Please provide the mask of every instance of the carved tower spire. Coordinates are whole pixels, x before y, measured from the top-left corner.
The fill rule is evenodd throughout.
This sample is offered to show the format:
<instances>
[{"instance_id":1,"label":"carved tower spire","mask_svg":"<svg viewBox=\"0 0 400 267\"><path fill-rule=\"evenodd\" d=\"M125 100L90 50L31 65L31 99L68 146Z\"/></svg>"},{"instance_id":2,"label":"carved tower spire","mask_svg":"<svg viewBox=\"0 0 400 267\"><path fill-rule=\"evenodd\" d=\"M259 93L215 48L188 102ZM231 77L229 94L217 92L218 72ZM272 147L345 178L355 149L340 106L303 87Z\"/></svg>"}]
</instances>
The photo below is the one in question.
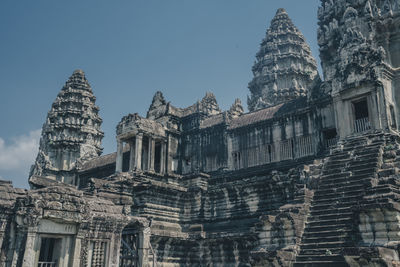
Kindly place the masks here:
<instances>
[{"instance_id":1,"label":"carved tower spire","mask_svg":"<svg viewBox=\"0 0 400 267\"><path fill-rule=\"evenodd\" d=\"M316 61L312 56L310 48L301 32L293 24L287 13L284 9L279 9L271 22L271 26L267 31L266 36L262 42L260 50L256 55L256 61L252 69L254 76L253 80L249 84L251 95L248 99L248 107L250 111L274 105L291 100L297 97L306 95L308 90L318 76Z\"/></svg>"},{"instance_id":2,"label":"carved tower spire","mask_svg":"<svg viewBox=\"0 0 400 267\"><path fill-rule=\"evenodd\" d=\"M74 182L76 169L80 163L97 156L101 154L102 149L101 144L103 133L100 129L102 121L98 114L99 109L95 104L96 99L88 82L82 70L76 70L68 80L56 98L47 116L46 121L43 126L38 156L31 170L30 179L34 176L40 176L72 184Z\"/></svg>"}]
</instances>

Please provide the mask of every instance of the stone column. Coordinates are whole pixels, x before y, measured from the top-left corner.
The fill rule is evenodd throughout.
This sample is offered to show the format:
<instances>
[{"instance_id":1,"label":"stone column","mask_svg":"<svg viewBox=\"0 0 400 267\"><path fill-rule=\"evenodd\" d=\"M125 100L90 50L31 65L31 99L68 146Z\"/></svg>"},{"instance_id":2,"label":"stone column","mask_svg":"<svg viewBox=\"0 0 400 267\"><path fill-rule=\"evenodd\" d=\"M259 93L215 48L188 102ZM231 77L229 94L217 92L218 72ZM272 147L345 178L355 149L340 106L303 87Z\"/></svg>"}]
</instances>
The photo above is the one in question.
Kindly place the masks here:
<instances>
[{"instance_id":1,"label":"stone column","mask_svg":"<svg viewBox=\"0 0 400 267\"><path fill-rule=\"evenodd\" d=\"M132 140L129 142L130 146L130 152L129 167L129 171L132 171L134 169L135 165L135 144L133 140Z\"/></svg>"},{"instance_id":2,"label":"stone column","mask_svg":"<svg viewBox=\"0 0 400 267\"><path fill-rule=\"evenodd\" d=\"M143 135L141 134L137 134L136 137L135 152L136 150L135 157L135 166L137 170L141 170L141 166L142 152L142 143Z\"/></svg>"},{"instance_id":3,"label":"stone column","mask_svg":"<svg viewBox=\"0 0 400 267\"><path fill-rule=\"evenodd\" d=\"M6 233L6 228L8 217L6 217L5 220L0 220L0 248L2 248L3 241L5 237ZM5 265L4 261L6 260L1 254L0 257L0 266L4 266ZM7 234L10 235L11 233L10 234L9 230Z\"/></svg>"},{"instance_id":4,"label":"stone column","mask_svg":"<svg viewBox=\"0 0 400 267\"><path fill-rule=\"evenodd\" d=\"M29 227L28 229L27 236L25 244L25 250L23 258L23 266L35 266L36 262L36 255L39 249L38 246L37 228L35 227Z\"/></svg>"},{"instance_id":5,"label":"stone column","mask_svg":"<svg viewBox=\"0 0 400 267\"><path fill-rule=\"evenodd\" d=\"M120 231L122 231L120 228L119 233L113 233L110 244L109 260L108 261L110 267L116 267L120 266L120 249L122 236Z\"/></svg>"},{"instance_id":6,"label":"stone column","mask_svg":"<svg viewBox=\"0 0 400 267\"><path fill-rule=\"evenodd\" d=\"M149 163L149 170L154 172L155 153L155 139L151 138L149 140L149 145L151 142L151 150L148 151L150 151L149 156L150 154Z\"/></svg>"},{"instance_id":7,"label":"stone column","mask_svg":"<svg viewBox=\"0 0 400 267\"><path fill-rule=\"evenodd\" d=\"M117 147L116 164L116 172L122 172L123 154L123 141L121 140L117 140Z\"/></svg>"},{"instance_id":8,"label":"stone column","mask_svg":"<svg viewBox=\"0 0 400 267\"><path fill-rule=\"evenodd\" d=\"M150 247L150 229L148 226L141 231L139 233L139 237L138 254L138 258L139 258L138 262L138 266L145 266L145 262L146 264L148 261L148 254ZM155 255L152 256L155 257Z\"/></svg>"},{"instance_id":9,"label":"stone column","mask_svg":"<svg viewBox=\"0 0 400 267\"><path fill-rule=\"evenodd\" d=\"M160 160L160 173L163 174L165 173L165 168L166 162L165 162L166 157L165 153L166 155L166 144L164 140L162 140L161 143Z\"/></svg>"},{"instance_id":10,"label":"stone column","mask_svg":"<svg viewBox=\"0 0 400 267\"><path fill-rule=\"evenodd\" d=\"M19 253L23 248L23 244L24 237L27 233L26 228L20 225L18 225L17 224L15 236L16 234L15 241L15 247L13 252L12 259L11 267L17 267L17 266L19 259Z\"/></svg>"},{"instance_id":11,"label":"stone column","mask_svg":"<svg viewBox=\"0 0 400 267\"><path fill-rule=\"evenodd\" d=\"M76 236L75 241L74 248L72 256L72 266L79 266L81 259L82 241L85 237L83 232L78 232L78 233Z\"/></svg>"},{"instance_id":12,"label":"stone column","mask_svg":"<svg viewBox=\"0 0 400 267\"><path fill-rule=\"evenodd\" d=\"M147 170L150 170L151 163L153 155L152 152L152 137L149 136L148 139L148 152L147 157L148 155L147 162Z\"/></svg>"}]
</instances>

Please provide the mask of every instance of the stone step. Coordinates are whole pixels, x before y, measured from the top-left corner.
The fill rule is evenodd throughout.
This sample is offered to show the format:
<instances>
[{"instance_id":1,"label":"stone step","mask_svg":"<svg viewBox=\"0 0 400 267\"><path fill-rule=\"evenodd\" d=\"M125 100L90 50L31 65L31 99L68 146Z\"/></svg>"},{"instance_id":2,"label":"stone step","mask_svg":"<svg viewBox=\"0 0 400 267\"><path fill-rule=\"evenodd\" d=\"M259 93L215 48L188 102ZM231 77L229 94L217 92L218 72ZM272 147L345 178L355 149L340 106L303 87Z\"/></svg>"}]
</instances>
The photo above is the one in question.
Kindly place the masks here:
<instances>
[{"instance_id":1,"label":"stone step","mask_svg":"<svg viewBox=\"0 0 400 267\"><path fill-rule=\"evenodd\" d=\"M345 217L347 218L343 217L335 220L315 220L311 221L311 220L306 222L306 227L323 226L333 226L337 227L344 224L347 225L352 225L353 221L353 218Z\"/></svg>"},{"instance_id":2,"label":"stone step","mask_svg":"<svg viewBox=\"0 0 400 267\"><path fill-rule=\"evenodd\" d=\"M316 211L317 210L330 209L345 208L357 205L359 199L355 199L355 200L344 202L337 202L339 203L333 202L335 203L330 202L316 203L312 203L311 208Z\"/></svg>"},{"instance_id":3,"label":"stone step","mask_svg":"<svg viewBox=\"0 0 400 267\"><path fill-rule=\"evenodd\" d=\"M354 244L350 241L337 241L335 242L322 242L305 244L301 244L300 248L303 249L324 249L337 248L350 247Z\"/></svg>"},{"instance_id":4,"label":"stone step","mask_svg":"<svg viewBox=\"0 0 400 267\"><path fill-rule=\"evenodd\" d=\"M321 176L320 184L332 183L336 184L340 182L350 181L359 180L365 178L373 178L377 177L376 173L374 172L357 173L353 172L344 172L335 175L335 174L327 176Z\"/></svg>"},{"instance_id":5,"label":"stone step","mask_svg":"<svg viewBox=\"0 0 400 267\"><path fill-rule=\"evenodd\" d=\"M309 223L305 229L305 233L309 234L320 233L328 232L345 231L351 231L352 225L347 223L338 223L334 224L326 225L322 226L318 224L316 225L310 225Z\"/></svg>"},{"instance_id":6,"label":"stone step","mask_svg":"<svg viewBox=\"0 0 400 267\"><path fill-rule=\"evenodd\" d=\"M338 156L342 156L354 153L361 152L365 152L363 151L370 152L377 151L382 148L383 143L372 143L370 144L365 144L357 146L351 146L343 147L342 149L338 150L333 150L332 155L331 153L330 157Z\"/></svg>"},{"instance_id":7,"label":"stone step","mask_svg":"<svg viewBox=\"0 0 400 267\"><path fill-rule=\"evenodd\" d=\"M393 186L385 185L379 185L379 186L372 188L368 189L367 194L400 194L400 189Z\"/></svg>"},{"instance_id":8,"label":"stone step","mask_svg":"<svg viewBox=\"0 0 400 267\"><path fill-rule=\"evenodd\" d=\"M377 159L375 160L362 161L352 162L350 163L346 170L351 171L357 170L360 169L377 168L378 166L378 161Z\"/></svg>"},{"instance_id":9,"label":"stone step","mask_svg":"<svg viewBox=\"0 0 400 267\"><path fill-rule=\"evenodd\" d=\"M330 164L342 164L350 162L356 160L373 160L378 158L379 153L379 149L373 152L371 151L363 151L365 152L358 151L353 153L352 155L348 153L346 153L342 155L329 156L329 159L327 163L326 167L330 167Z\"/></svg>"},{"instance_id":10,"label":"stone step","mask_svg":"<svg viewBox=\"0 0 400 267\"><path fill-rule=\"evenodd\" d=\"M322 186L330 186L328 187L337 186L343 186L344 184L348 184L361 183L364 181L371 181L369 180L376 177L376 173L372 174L366 174L358 175L343 177L324 179L320 180L319 184L320 188Z\"/></svg>"},{"instance_id":11,"label":"stone step","mask_svg":"<svg viewBox=\"0 0 400 267\"><path fill-rule=\"evenodd\" d=\"M372 206L380 205L380 206L384 204L389 204L394 202L398 203L398 199L400 199L400 194L387 194L383 197L376 198L365 200L364 199L363 204L365 207Z\"/></svg>"},{"instance_id":12,"label":"stone step","mask_svg":"<svg viewBox=\"0 0 400 267\"><path fill-rule=\"evenodd\" d=\"M322 181L325 180L341 178L346 178L352 175L352 173L348 171L344 171L344 172L328 174L322 175L320 176Z\"/></svg>"},{"instance_id":13,"label":"stone step","mask_svg":"<svg viewBox=\"0 0 400 267\"><path fill-rule=\"evenodd\" d=\"M303 235L303 238L327 238L338 237L342 236L343 237L347 237L351 234L352 230L351 231L350 227L344 228L339 228L335 227L334 230L326 231L311 232L305 231Z\"/></svg>"},{"instance_id":14,"label":"stone step","mask_svg":"<svg viewBox=\"0 0 400 267\"><path fill-rule=\"evenodd\" d=\"M332 193L318 194L314 195L313 201L317 202L321 200L332 199L337 199L335 200L342 198L358 196L363 196L365 193L365 188L359 188L355 189L350 189L346 191L338 191L334 192L335 190L334 188Z\"/></svg>"},{"instance_id":15,"label":"stone step","mask_svg":"<svg viewBox=\"0 0 400 267\"><path fill-rule=\"evenodd\" d=\"M299 254L300 255L325 255L327 253L327 249L302 249ZM332 248L328 250L333 254L340 254L342 252L342 248Z\"/></svg>"},{"instance_id":16,"label":"stone step","mask_svg":"<svg viewBox=\"0 0 400 267\"><path fill-rule=\"evenodd\" d=\"M336 242L340 242L344 241L349 240L349 236L345 235L339 235L341 236L336 236L318 237L303 237L302 242L302 244L314 244L321 243Z\"/></svg>"},{"instance_id":17,"label":"stone step","mask_svg":"<svg viewBox=\"0 0 400 267\"><path fill-rule=\"evenodd\" d=\"M383 145L371 145L373 146L354 148L344 149L340 151L336 151L329 155L329 159L334 160L342 160L346 158L353 158L355 154L356 155L365 155L369 154L374 155L376 156L379 151L381 150L382 146Z\"/></svg>"},{"instance_id":18,"label":"stone step","mask_svg":"<svg viewBox=\"0 0 400 267\"><path fill-rule=\"evenodd\" d=\"M360 175L365 174L374 174L376 173L378 168L374 166L370 166L372 167L369 167L361 169L362 168L355 169L350 172L352 172L352 176Z\"/></svg>"},{"instance_id":19,"label":"stone step","mask_svg":"<svg viewBox=\"0 0 400 267\"><path fill-rule=\"evenodd\" d=\"M325 215L311 216L306 220L309 222L321 221L330 220L334 220L350 218L351 219L353 215L353 212L346 212L344 213L331 214Z\"/></svg>"},{"instance_id":20,"label":"stone step","mask_svg":"<svg viewBox=\"0 0 400 267\"><path fill-rule=\"evenodd\" d=\"M331 195L326 197L322 199L314 199L312 205L329 204L333 205L337 204L336 205L341 203L345 205L341 207L343 207L351 205L347 203L353 203L358 200L362 199L362 198L365 193L366 192L360 191L361 192L357 195L343 196L345 197ZM333 209L336 206L332 206Z\"/></svg>"},{"instance_id":21,"label":"stone step","mask_svg":"<svg viewBox=\"0 0 400 267\"><path fill-rule=\"evenodd\" d=\"M297 263L302 262L314 262L318 261L319 262L323 261L340 262L344 261L344 257L342 255L338 254L326 255L326 251L325 250L325 254L306 255L299 255L296 257L296 261Z\"/></svg>"},{"instance_id":22,"label":"stone step","mask_svg":"<svg viewBox=\"0 0 400 267\"><path fill-rule=\"evenodd\" d=\"M332 214L337 214L348 213L352 211L352 207L350 205L349 207L337 208L333 208L323 209L317 210L311 209L310 215L313 216L325 215Z\"/></svg>"},{"instance_id":23,"label":"stone step","mask_svg":"<svg viewBox=\"0 0 400 267\"><path fill-rule=\"evenodd\" d=\"M337 161L344 160L348 160L352 157L351 156L349 152L342 152L344 153L330 155L329 158L330 161Z\"/></svg>"},{"instance_id":24,"label":"stone step","mask_svg":"<svg viewBox=\"0 0 400 267\"><path fill-rule=\"evenodd\" d=\"M293 267L322 267L320 266L329 267L341 267L350 266L344 261L314 261L310 262L295 262L293 265Z\"/></svg>"},{"instance_id":25,"label":"stone step","mask_svg":"<svg viewBox=\"0 0 400 267\"><path fill-rule=\"evenodd\" d=\"M340 178L333 180L321 180L318 186L318 188L316 194L320 190L332 189L334 187L338 189L338 190L342 189L340 188L357 186L366 185L370 185L371 183L371 179L373 179L374 178L369 175L362 175L362 176L342 178Z\"/></svg>"},{"instance_id":26,"label":"stone step","mask_svg":"<svg viewBox=\"0 0 400 267\"><path fill-rule=\"evenodd\" d=\"M338 193L348 192L361 190L366 188L366 187L371 185L370 181L364 181L361 183L355 183L351 184L345 183L344 182L340 184L331 184L330 186L324 185L318 187L314 195L314 196L325 195L325 194Z\"/></svg>"},{"instance_id":27,"label":"stone step","mask_svg":"<svg viewBox=\"0 0 400 267\"><path fill-rule=\"evenodd\" d=\"M369 146L380 145L384 143L385 141L382 137L380 140L376 139L375 140L371 140L371 138L366 138L368 139L361 139L355 140L347 139L344 145L344 148L349 148L354 147L352 148L357 148L361 146Z\"/></svg>"},{"instance_id":28,"label":"stone step","mask_svg":"<svg viewBox=\"0 0 400 267\"><path fill-rule=\"evenodd\" d=\"M324 167L323 174L338 173L340 173L344 171L350 171L359 168L363 169L364 168L373 166L377 167L378 165L378 158L370 158L372 159L362 160L355 160L343 162L334 162L331 164Z\"/></svg>"}]
</instances>

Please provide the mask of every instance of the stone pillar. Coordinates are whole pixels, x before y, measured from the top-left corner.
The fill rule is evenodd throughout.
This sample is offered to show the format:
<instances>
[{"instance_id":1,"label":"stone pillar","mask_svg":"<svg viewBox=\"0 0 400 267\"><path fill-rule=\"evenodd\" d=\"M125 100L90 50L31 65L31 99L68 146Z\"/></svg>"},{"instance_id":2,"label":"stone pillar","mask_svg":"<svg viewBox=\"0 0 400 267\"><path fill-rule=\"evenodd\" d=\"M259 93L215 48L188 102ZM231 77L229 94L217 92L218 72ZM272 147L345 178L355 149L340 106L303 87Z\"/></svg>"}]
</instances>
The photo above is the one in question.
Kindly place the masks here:
<instances>
[{"instance_id":1,"label":"stone pillar","mask_svg":"<svg viewBox=\"0 0 400 267\"><path fill-rule=\"evenodd\" d=\"M165 173L166 157L166 144L164 140L162 140L161 143L160 160L160 173L163 174Z\"/></svg>"},{"instance_id":2,"label":"stone pillar","mask_svg":"<svg viewBox=\"0 0 400 267\"><path fill-rule=\"evenodd\" d=\"M6 217L5 220L0 220L0 252L2 247L2 246L4 238L5 238L6 232L6 228L8 217ZM4 266L5 265L4 261L7 259L3 258L3 255L0 254L0 266ZM7 235L8 233L9 235L12 234L8 231Z\"/></svg>"},{"instance_id":3,"label":"stone pillar","mask_svg":"<svg viewBox=\"0 0 400 267\"><path fill-rule=\"evenodd\" d=\"M84 238L84 233L80 232L77 233L75 240L74 248L72 256L72 266L79 266L80 264L81 259L82 241Z\"/></svg>"},{"instance_id":4,"label":"stone pillar","mask_svg":"<svg viewBox=\"0 0 400 267\"><path fill-rule=\"evenodd\" d=\"M147 162L147 170L150 170L151 162L153 156L152 151L152 137L149 136L148 139L148 150L147 157L148 155Z\"/></svg>"},{"instance_id":5,"label":"stone pillar","mask_svg":"<svg viewBox=\"0 0 400 267\"><path fill-rule=\"evenodd\" d=\"M154 139L150 137L149 138L149 146L151 143L151 150L149 150L149 156L150 154L149 161L149 170L154 172L155 153L155 139Z\"/></svg>"},{"instance_id":6,"label":"stone pillar","mask_svg":"<svg viewBox=\"0 0 400 267\"><path fill-rule=\"evenodd\" d=\"M136 150L135 157L135 166L137 170L141 170L141 166L142 152L142 143L143 135L141 134L137 134L136 137L135 152Z\"/></svg>"},{"instance_id":7,"label":"stone pillar","mask_svg":"<svg viewBox=\"0 0 400 267\"><path fill-rule=\"evenodd\" d=\"M129 167L129 171L132 171L134 169L135 165L135 144L133 140L132 140L129 142L130 146L130 152Z\"/></svg>"},{"instance_id":8,"label":"stone pillar","mask_svg":"<svg viewBox=\"0 0 400 267\"><path fill-rule=\"evenodd\" d=\"M120 266L120 256L121 238L122 240L121 232L117 233L113 233L112 236L110 244L110 248L108 264L110 264L106 266L114 267L116 267ZM123 230L118 230L121 231Z\"/></svg>"},{"instance_id":9,"label":"stone pillar","mask_svg":"<svg viewBox=\"0 0 400 267\"><path fill-rule=\"evenodd\" d=\"M23 258L23 266L34 266L38 263L36 261L37 250L39 250L38 245L37 228L33 227L29 227L28 229L27 236L25 244L25 250Z\"/></svg>"},{"instance_id":10,"label":"stone pillar","mask_svg":"<svg viewBox=\"0 0 400 267\"><path fill-rule=\"evenodd\" d=\"M117 147L116 164L116 172L122 172L123 154L123 141L121 140L117 140Z\"/></svg>"},{"instance_id":11,"label":"stone pillar","mask_svg":"<svg viewBox=\"0 0 400 267\"><path fill-rule=\"evenodd\" d=\"M19 256L20 256L20 252L23 248L23 244L24 237L27 233L26 232L26 228L20 225L17 225L16 230L15 244L15 248L13 252L12 259L11 267L16 267L21 264L18 262L20 261Z\"/></svg>"},{"instance_id":12,"label":"stone pillar","mask_svg":"<svg viewBox=\"0 0 400 267\"><path fill-rule=\"evenodd\" d=\"M150 228L148 227L146 228L144 228L143 231L140 231L139 234L138 256L139 260L138 261L138 266L147 266L144 264L148 262L148 254L150 247ZM154 254L153 257L155 256Z\"/></svg>"}]
</instances>

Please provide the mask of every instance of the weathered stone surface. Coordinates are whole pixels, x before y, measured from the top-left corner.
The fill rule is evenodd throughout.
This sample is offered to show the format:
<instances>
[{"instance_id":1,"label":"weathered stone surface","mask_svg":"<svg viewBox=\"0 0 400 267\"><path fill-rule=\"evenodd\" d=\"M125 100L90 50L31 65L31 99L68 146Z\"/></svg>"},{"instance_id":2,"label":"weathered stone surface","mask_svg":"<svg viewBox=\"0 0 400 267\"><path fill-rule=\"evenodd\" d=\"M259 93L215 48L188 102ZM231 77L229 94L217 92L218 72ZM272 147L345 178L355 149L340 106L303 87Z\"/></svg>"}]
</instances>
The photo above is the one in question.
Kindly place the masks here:
<instances>
[{"instance_id":1,"label":"weathered stone surface","mask_svg":"<svg viewBox=\"0 0 400 267\"><path fill-rule=\"evenodd\" d=\"M306 96L311 87L318 76L316 61L311 55L311 51L302 34L294 25L284 9L279 9L271 22L271 26L267 31L265 39L262 41L260 49L256 56L256 61L253 67L254 78L249 84L251 95L248 101L249 110L251 111L279 104L296 98L300 96Z\"/></svg>"},{"instance_id":2,"label":"weathered stone surface","mask_svg":"<svg viewBox=\"0 0 400 267\"><path fill-rule=\"evenodd\" d=\"M83 163L92 158L99 156L101 152L101 141L104 133L100 130L102 120L98 114L99 109L95 104L95 97L83 71L77 69L68 80L60 92L55 100L43 126L40 144L39 152L35 163L32 167L30 176L41 176L71 184L75 182L76 169Z\"/></svg>"},{"instance_id":3,"label":"weathered stone surface","mask_svg":"<svg viewBox=\"0 0 400 267\"><path fill-rule=\"evenodd\" d=\"M0 180L0 266L37 266L44 262L66 267L73 266L399 266L400 222L400 137L397 120L399 110L398 59L400 15L398 1L359 0L351 1L323 0L319 13L319 41L325 81L319 80L315 62L303 37L283 9L278 10L264 39L253 70L255 76L250 85L249 113L245 113L239 99L226 111L220 110L214 95L208 92L203 99L186 108L179 108L166 101L161 92L156 93L145 118L136 113L123 116L116 129L117 152L100 156L100 121L90 88L81 71L75 72L54 104L44 128L39 156L30 179L33 190L14 189L11 184ZM70 121L77 118L91 118L92 122L73 128ZM63 159L64 152L72 153L65 169L52 164ZM89 96L88 110L76 109L76 105L84 104ZM44 258L48 246L54 246L52 257ZM78 178L73 184L66 177ZM87 138L87 131L97 138ZM53 154L55 147L63 153Z\"/></svg>"}]
</instances>

